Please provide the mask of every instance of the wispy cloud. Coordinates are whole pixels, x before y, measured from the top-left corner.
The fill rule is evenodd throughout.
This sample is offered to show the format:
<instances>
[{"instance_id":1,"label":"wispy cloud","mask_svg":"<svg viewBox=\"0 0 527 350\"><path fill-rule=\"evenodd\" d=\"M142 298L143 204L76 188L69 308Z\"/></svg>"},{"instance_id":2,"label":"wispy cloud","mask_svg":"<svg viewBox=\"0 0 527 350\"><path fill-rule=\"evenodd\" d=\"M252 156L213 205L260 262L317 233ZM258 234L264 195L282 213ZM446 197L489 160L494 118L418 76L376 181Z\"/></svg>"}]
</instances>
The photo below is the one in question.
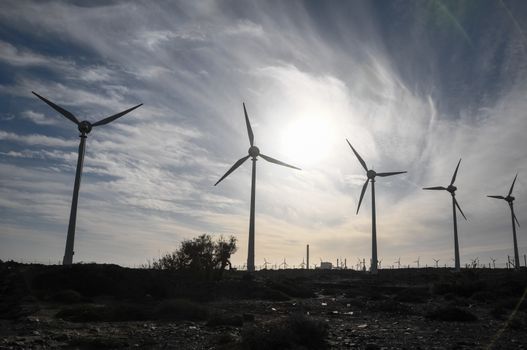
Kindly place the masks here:
<instances>
[{"instance_id":1,"label":"wispy cloud","mask_svg":"<svg viewBox=\"0 0 527 350\"><path fill-rule=\"evenodd\" d=\"M431 264L433 256L448 262L452 251L450 202L442 193L425 193L420 187L447 184L458 158L463 158L458 179L458 198L470 221L459 223L463 259L508 250L508 223L499 207L485 200L484 193L506 189L517 170L521 175L516 186L517 199L526 194L522 173L526 171L525 110L525 58L518 45L520 38L497 11L487 16L494 26L468 28L463 16L446 7L457 20L455 28L443 21L422 21L419 16L445 16L416 3L405 18L394 15L393 5L353 3L317 5L301 2L237 2L115 3L86 7L66 2L5 2L0 17L7 32L28 37L21 46L7 36L0 43L0 61L12 69L0 86L0 96L10 108L1 114L19 116L5 121L0 132L2 207L10 212L0 217L0 225L11 233L8 245L2 245L1 255L11 257L37 254L15 238L15 232L34 243L33 228L43 226L46 255L61 256L73 180L78 140L76 127L30 94L33 89L82 118L94 121L142 102L146 105L110 125L94 128L88 139L78 221L79 245L76 250L79 259L137 264L176 245L180 240L204 232L235 233L241 241L235 264L245 261L250 191L250 166L246 163L217 187L212 186L233 163L247 152L248 144L241 103L246 102L258 145L264 153L303 168L301 173L259 160L257 164L257 259L300 261L306 243L310 243L313 254L328 259L370 257L370 196L367 192L359 215L354 215L365 173L345 141L347 137L371 167L380 171L408 170L408 174L377 182L379 253L386 261L414 261L419 254ZM466 33L480 33L469 49L459 27ZM502 52L490 38L494 36L504 38ZM518 200L518 219L527 208Z\"/></svg>"}]
</instances>

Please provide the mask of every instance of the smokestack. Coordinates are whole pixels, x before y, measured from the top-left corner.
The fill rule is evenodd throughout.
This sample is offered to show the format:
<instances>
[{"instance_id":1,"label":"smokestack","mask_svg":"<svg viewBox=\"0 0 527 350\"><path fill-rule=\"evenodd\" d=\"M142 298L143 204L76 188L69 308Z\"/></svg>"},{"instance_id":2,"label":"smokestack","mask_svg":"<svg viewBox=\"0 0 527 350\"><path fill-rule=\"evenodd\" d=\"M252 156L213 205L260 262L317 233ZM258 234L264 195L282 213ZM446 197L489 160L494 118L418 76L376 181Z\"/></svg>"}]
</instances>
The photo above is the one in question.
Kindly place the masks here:
<instances>
[{"instance_id":1,"label":"smokestack","mask_svg":"<svg viewBox=\"0 0 527 350\"><path fill-rule=\"evenodd\" d=\"M310 267L309 258L309 245L308 243L306 248L307 256L307 269L311 268Z\"/></svg>"}]
</instances>

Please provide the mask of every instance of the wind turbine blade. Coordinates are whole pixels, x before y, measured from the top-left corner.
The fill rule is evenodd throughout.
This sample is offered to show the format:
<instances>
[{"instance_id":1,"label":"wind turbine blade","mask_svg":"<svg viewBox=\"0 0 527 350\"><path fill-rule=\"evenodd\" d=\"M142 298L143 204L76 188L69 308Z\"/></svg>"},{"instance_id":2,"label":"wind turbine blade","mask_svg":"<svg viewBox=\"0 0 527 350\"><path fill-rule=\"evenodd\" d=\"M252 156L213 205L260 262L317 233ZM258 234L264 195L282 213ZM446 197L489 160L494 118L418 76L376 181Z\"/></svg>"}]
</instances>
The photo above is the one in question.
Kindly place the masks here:
<instances>
[{"instance_id":1,"label":"wind turbine blade","mask_svg":"<svg viewBox=\"0 0 527 350\"><path fill-rule=\"evenodd\" d=\"M364 161L361 157L356 151L348 140L346 139L347 142L358 159L361 164L367 173L368 169L365 162Z\"/></svg>"},{"instance_id":2,"label":"wind turbine blade","mask_svg":"<svg viewBox=\"0 0 527 350\"><path fill-rule=\"evenodd\" d=\"M428 187L422 189L424 190L446 190L446 188L442 186L437 186L435 187Z\"/></svg>"},{"instance_id":3,"label":"wind turbine blade","mask_svg":"<svg viewBox=\"0 0 527 350\"><path fill-rule=\"evenodd\" d=\"M407 171L402 171L400 172L390 172L376 173L376 176L384 177L396 175L400 174L407 173Z\"/></svg>"},{"instance_id":4,"label":"wind turbine blade","mask_svg":"<svg viewBox=\"0 0 527 350\"><path fill-rule=\"evenodd\" d=\"M467 219L460 206L458 203L458 202L454 196L454 202L457 207L462 215L465 219L466 221Z\"/></svg>"},{"instance_id":5,"label":"wind turbine blade","mask_svg":"<svg viewBox=\"0 0 527 350\"><path fill-rule=\"evenodd\" d=\"M142 103L140 104L135 106L131 108L103 119L97 122L92 124L93 127L107 124L117 119L134 110L143 105Z\"/></svg>"},{"instance_id":6,"label":"wind turbine blade","mask_svg":"<svg viewBox=\"0 0 527 350\"><path fill-rule=\"evenodd\" d=\"M460 159L457 165L451 181L450 185L453 185L455 181L457 174L458 170L461 160L462 159Z\"/></svg>"},{"instance_id":7,"label":"wind turbine blade","mask_svg":"<svg viewBox=\"0 0 527 350\"><path fill-rule=\"evenodd\" d=\"M362 200L368 185L369 179L366 179L366 181L363 186L360 197L359 202L357 209L356 214L358 214L361 204Z\"/></svg>"},{"instance_id":8,"label":"wind turbine blade","mask_svg":"<svg viewBox=\"0 0 527 350\"><path fill-rule=\"evenodd\" d=\"M244 111L246 123L248 135L249 137L250 145L253 146L254 142L254 137L253 133L246 109L244 102L243 105Z\"/></svg>"},{"instance_id":9,"label":"wind turbine blade","mask_svg":"<svg viewBox=\"0 0 527 350\"><path fill-rule=\"evenodd\" d=\"M499 199L505 199L505 197L497 195L487 195L487 197Z\"/></svg>"},{"instance_id":10,"label":"wind turbine blade","mask_svg":"<svg viewBox=\"0 0 527 350\"><path fill-rule=\"evenodd\" d=\"M260 156L267 161L273 163L284 166L299 170L301 170L300 168L290 165L275 159L260 153Z\"/></svg>"},{"instance_id":11,"label":"wind turbine blade","mask_svg":"<svg viewBox=\"0 0 527 350\"><path fill-rule=\"evenodd\" d=\"M510 188L508 195L509 196L511 195L515 184L515 182L517 178L517 173Z\"/></svg>"},{"instance_id":12,"label":"wind turbine blade","mask_svg":"<svg viewBox=\"0 0 527 350\"><path fill-rule=\"evenodd\" d=\"M520 226L520 224L515 214L513 214L514 219L516 222L518 226L519 228Z\"/></svg>"},{"instance_id":13,"label":"wind turbine blade","mask_svg":"<svg viewBox=\"0 0 527 350\"><path fill-rule=\"evenodd\" d=\"M251 156L249 155L239 159L224 175L213 185L215 186L219 183L231 173L242 164Z\"/></svg>"},{"instance_id":14,"label":"wind turbine blade","mask_svg":"<svg viewBox=\"0 0 527 350\"><path fill-rule=\"evenodd\" d=\"M70 112L57 105L43 97L32 91L32 93L51 107L57 111L65 117L76 124L80 123L78 119Z\"/></svg>"}]
</instances>

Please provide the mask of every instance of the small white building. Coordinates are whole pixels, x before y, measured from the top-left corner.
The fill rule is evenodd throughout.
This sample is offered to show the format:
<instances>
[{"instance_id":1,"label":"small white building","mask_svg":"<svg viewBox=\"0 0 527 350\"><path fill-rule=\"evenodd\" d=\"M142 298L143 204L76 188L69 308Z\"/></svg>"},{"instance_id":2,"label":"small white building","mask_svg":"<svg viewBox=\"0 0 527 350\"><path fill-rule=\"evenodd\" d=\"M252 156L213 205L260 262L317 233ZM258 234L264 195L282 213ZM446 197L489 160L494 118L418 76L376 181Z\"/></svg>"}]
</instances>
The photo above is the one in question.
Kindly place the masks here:
<instances>
[{"instance_id":1,"label":"small white building","mask_svg":"<svg viewBox=\"0 0 527 350\"><path fill-rule=\"evenodd\" d=\"M330 262L322 262L321 261L319 269L320 268L321 269L331 269L333 268L333 264Z\"/></svg>"}]
</instances>

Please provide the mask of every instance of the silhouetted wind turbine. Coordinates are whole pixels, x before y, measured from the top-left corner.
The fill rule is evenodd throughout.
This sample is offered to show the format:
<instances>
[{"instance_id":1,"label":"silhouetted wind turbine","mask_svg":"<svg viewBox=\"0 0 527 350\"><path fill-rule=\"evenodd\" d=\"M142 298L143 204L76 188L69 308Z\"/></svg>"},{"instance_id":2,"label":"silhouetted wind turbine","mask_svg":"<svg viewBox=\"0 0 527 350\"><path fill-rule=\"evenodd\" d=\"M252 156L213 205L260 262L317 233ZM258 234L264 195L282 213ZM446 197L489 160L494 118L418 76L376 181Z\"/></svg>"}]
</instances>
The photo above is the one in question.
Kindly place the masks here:
<instances>
[{"instance_id":1,"label":"silhouetted wind turbine","mask_svg":"<svg viewBox=\"0 0 527 350\"><path fill-rule=\"evenodd\" d=\"M219 183L241 165L250 157L252 158L252 171L251 194L250 219L249 230L248 251L247 268L249 272L253 272L254 270L255 244L254 246L255 236L255 198L256 176L256 165L257 157L260 156L265 160L269 162L288 167L299 170L301 169L285 163L260 153L259 148L254 145L254 137L253 133L246 109L244 102L243 105L248 135L250 143L250 147L248 151L249 155L240 159L214 184L215 187Z\"/></svg>"},{"instance_id":2,"label":"silhouetted wind turbine","mask_svg":"<svg viewBox=\"0 0 527 350\"><path fill-rule=\"evenodd\" d=\"M435 262L435 267L438 268L438 262L441 260L439 259L433 259Z\"/></svg>"},{"instance_id":3,"label":"silhouetted wind turbine","mask_svg":"<svg viewBox=\"0 0 527 350\"><path fill-rule=\"evenodd\" d=\"M491 256L490 258L491 262L492 260L493 268L495 268L495 265L496 259L493 259Z\"/></svg>"},{"instance_id":4,"label":"silhouetted wind turbine","mask_svg":"<svg viewBox=\"0 0 527 350\"><path fill-rule=\"evenodd\" d=\"M400 260L400 256L397 261L393 262L398 264L398 268L400 268L401 265Z\"/></svg>"},{"instance_id":5,"label":"silhouetted wind turbine","mask_svg":"<svg viewBox=\"0 0 527 350\"><path fill-rule=\"evenodd\" d=\"M452 198L453 214L454 232L455 254L455 271L459 272L460 270L459 243L458 242L456 206L458 208L463 217L467 220L464 214L455 197L455 192L457 189L457 187L453 185L455 181L461 160L461 158L457 165L454 173L452 177L450 185L446 188L441 186L422 188L425 190L446 190L451 194Z\"/></svg>"},{"instance_id":6,"label":"silhouetted wind turbine","mask_svg":"<svg viewBox=\"0 0 527 350\"><path fill-rule=\"evenodd\" d=\"M91 131L93 126L94 127L107 124L119 118L141 106L141 104L93 123L86 120L80 121L78 119L75 115L61 107L34 92L31 92L36 96L58 112L78 126L80 141L78 152L78 157L71 209L65 250L65 254L63 260L63 265L72 265L75 230L76 226L77 204L85 152L85 145L87 136Z\"/></svg>"},{"instance_id":7,"label":"silhouetted wind turbine","mask_svg":"<svg viewBox=\"0 0 527 350\"><path fill-rule=\"evenodd\" d=\"M513 202L516 198L512 196L512 192L517 178L517 174L516 174L507 196L488 195L488 197L505 200L509 205L511 213L512 223L513 234L514 254L515 268L519 268L520 264L519 257L517 242L516 229L516 223L520 227L519 221L515 215L513 206Z\"/></svg>"},{"instance_id":8,"label":"silhouetted wind turbine","mask_svg":"<svg viewBox=\"0 0 527 350\"><path fill-rule=\"evenodd\" d=\"M264 258L264 262L263 266L264 264L264 269L266 270L269 268L267 266L271 263L267 263L269 262Z\"/></svg>"},{"instance_id":9,"label":"silhouetted wind turbine","mask_svg":"<svg viewBox=\"0 0 527 350\"><path fill-rule=\"evenodd\" d=\"M286 261L285 257L283 261L279 266L279 267L283 266L285 270L286 268L287 270L288 265L289 266L286 262Z\"/></svg>"},{"instance_id":10,"label":"silhouetted wind turbine","mask_svg":"<svg viewBox=\"0 0 527 350\"><path fill-rule=\"evenodd\" d=\"M375 176L385 177L399 174L406 173L406 171L394 172L388 172L378 173L373 170L367 168L366 164L359 154L356 151L348 140L346 139L353 152L366 172L367 178L364 184L362 189L356 214L358 214L363 197L367 188L369 182L371 181L372 209L372 250L371 269L371 273L377 273L377 250L376 227L376 218L375 195Z\"/></svg>"}]
</instances>

